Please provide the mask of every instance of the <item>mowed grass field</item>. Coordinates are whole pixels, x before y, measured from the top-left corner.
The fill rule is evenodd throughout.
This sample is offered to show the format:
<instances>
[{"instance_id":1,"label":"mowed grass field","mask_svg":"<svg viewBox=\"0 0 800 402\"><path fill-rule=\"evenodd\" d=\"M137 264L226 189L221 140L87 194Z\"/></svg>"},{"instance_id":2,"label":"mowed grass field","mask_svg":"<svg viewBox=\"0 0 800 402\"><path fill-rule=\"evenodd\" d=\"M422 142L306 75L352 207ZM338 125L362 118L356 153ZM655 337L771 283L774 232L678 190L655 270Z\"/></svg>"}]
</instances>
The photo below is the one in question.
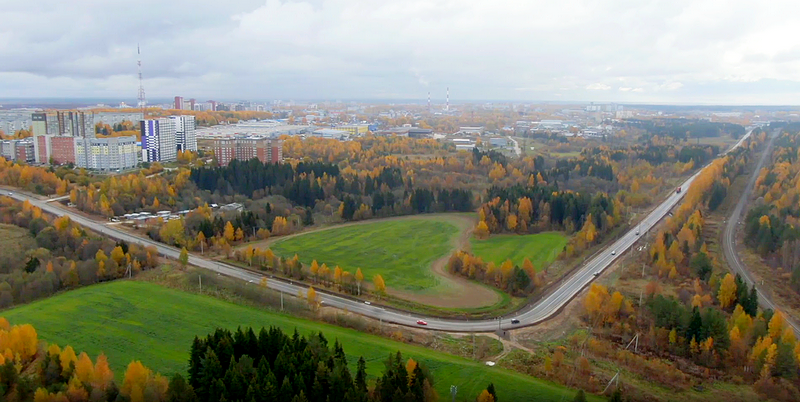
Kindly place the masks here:
<instances>
[{"instance_id":1,"label":"mowed grass field","mask_svg":"<svg viewBox=\"0 0 800 402\"><path fill-rule=\"evenodd\" d=\"M70 345L78 352L85 351L94 359L101 351L106 354L118 380L122 378L125 366L132 360L140 360L148 367L164 375L176 373L186 374L190 346L194 336L204 336L218 328L277 326L289 334L295 330L304 335L321 330L331 343L337 338L342 344L353 372L359 355L367 360L367 374L373 379L383 371L383 363L389 354L399 350L405 358L411 357L431 368L440 398L449 400L450 385L458 385L458 400L472 401L489 382L495 383L499 399L506 401L554 401L571 400L575 391L532 377L450 355L338 327L230 303L210 297L182 292L151 283L131 281L118 281L79 289L0 313L13 324L30 323L35 327L41 339L61 346Z\"/></svg>"},{"instance_id":2,"label":"mowed grass field","mask_svg":"<svg viewBox=\"0 0 800 402\"><path fill-rule=\"evenodd\" d=\"M346 226L318 231L289 238L272 244L271 248L276 255L290 257L297 254L303 264L309 264L315 259L320 264L325 263L332 270L337 265L355 275L356 268L361 268L366 281L370 281L376 273L382 275L388 287L410 291L418 291L431 288L437 285L437 278L430 270L431 262L447 254L453 247L453 241L460 231L443 217L395 220Z\"/></svg>"},{"instance_id":3,"label":"mowed grass field","mask_svg":"<svg viewBox=\"0 0 800 402\"><path fill-rule=\"evenodd\" d=\"M488 240L478 240L473 237L471 243L473 253L486 261L491 261L498 265L510 258L514 264L521 266L525 258L529 258L537 270L553 261L562 251L568 240L566 236L557 232L549 232L527 235L492 235Z\"/></svg>"}]
</instances>

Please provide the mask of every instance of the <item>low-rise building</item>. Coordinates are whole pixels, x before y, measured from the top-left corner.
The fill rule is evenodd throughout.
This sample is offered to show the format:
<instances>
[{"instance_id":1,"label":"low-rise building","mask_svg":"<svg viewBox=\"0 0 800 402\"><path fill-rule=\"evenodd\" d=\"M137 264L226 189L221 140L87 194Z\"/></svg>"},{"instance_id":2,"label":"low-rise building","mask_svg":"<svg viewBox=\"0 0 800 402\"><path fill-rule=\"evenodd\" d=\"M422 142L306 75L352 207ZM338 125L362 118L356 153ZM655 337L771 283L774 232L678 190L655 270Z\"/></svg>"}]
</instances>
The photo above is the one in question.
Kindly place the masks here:
<instances>
[{"instance_id":1,"label":"low-rise building","mask_svg":"<svg viewBox=\"0 0 800 402\"><path fill-rule=\"evenodd\" d=\"M365 135L369 130L369 124L353 124L351 125L342 125L335 128L337 130L344 131L348 132L351 136L356 136Z\"/></svg>"},{"instance_id":2,"label":"low-rise building","mask_svg":"<svg viewBox=\"0 0 800 402\"><path fill-rule=\"evenodd\" d=\"M320 129L313 131L312 135L316 137L324 138L329 139L341 139L346 138L349 134L349 132L341 130L335 129Z\"/></svg>"}]
</instances>

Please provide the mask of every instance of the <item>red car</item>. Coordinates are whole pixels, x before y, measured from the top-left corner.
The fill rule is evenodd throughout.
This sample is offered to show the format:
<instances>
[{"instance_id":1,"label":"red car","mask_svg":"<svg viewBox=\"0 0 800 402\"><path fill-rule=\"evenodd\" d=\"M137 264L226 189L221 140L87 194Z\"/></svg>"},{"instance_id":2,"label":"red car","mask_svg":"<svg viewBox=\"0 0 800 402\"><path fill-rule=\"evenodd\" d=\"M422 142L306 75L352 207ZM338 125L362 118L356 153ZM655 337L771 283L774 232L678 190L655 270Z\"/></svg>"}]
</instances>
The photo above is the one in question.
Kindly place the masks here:
<instances>
[{"instance_id":1,"label":"red car","mask_svg":"<svg viewBox=\"0 0 800 402\"><path fill-rule=\"evenodd\" d=\"M416 323L419 325L427 325L427 322L423 320L418 320Z\"/></svg>"}]
</instances>

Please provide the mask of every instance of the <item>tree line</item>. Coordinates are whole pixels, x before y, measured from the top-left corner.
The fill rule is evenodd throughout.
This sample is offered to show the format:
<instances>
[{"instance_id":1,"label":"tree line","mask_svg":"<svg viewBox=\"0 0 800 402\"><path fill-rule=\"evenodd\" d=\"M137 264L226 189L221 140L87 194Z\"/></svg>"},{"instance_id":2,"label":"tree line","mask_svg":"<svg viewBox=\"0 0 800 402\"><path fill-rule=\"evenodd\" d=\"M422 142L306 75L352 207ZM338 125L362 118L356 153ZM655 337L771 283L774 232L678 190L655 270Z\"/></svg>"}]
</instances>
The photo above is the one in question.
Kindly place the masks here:
<instances>
[{"instance_id":1,"label":"tree line","mask_svg":"<svg viewBox=\"0 0 800 402\"><path fill-rule=\"evenodd\" d=\"M384 372L379 376L372 387L368 386L365 359L359 357L355 374L351 374L345 352L337 340L332 347L321 332L306 337L294 332L292 336L285 335L279 328L261 328L257 336L252 328L231 331L220 329L204 338L195 338L191 346L188 373L188 384L192 389L198 401L296 401L434 401L438 399L434 386L434 381L428 369L422 364L410 359L405 360L398 351L396 355L389 355Z\"/></svg>"},{"instance_id":2,"label":"tree line","mask_svg":"<svg viewBox=\"0 0 800 402\"><path fill-rule=\"evenodd\" d=\"M130 269L131 275L156 266L158 254L154 247L143 248L137 245L114 241L87 231L67 217L52 218L26 201L22 203L4 198L0 202L0 221L27 229L30 237L19 238L21 253L1 253L0 258L0 306L5 307L34 300L51 295L58 291L123 277Z\"/></svg>"},{"instance_id":3,"label":"tree line","mask_svg":"<svg viewBox=\"0 0 800 402\"><path fill-rule=\"evenodd\" d=\"M665 118L661 119L644 120L636 119L626 119L622 125L645 130L651 135L656 135L662 137L669 137L678 140L683 140L695 138L716 137L727 135L733 138L739 138L745 134L746 130L742 125L723 122L712 122L704 120L677 118Z\"/></svg>"},{"instance_id":4,"label":"tree line","mask_svg":"<svg viewBox=\"0 0 800 402\"><path fill-rule=\"evenodd\" d=\"M770 164L759 173L754 190L754 195L758 198L755 204L747 213L745 219L745 244L759 254L767 264L774 268L780 267L791 275L791 287L800 294L800 127L788 126L775 141Z\"/></svg>"},{"instance_id":5,"label":"tree line","mask_svg":"<svg viewBox=\"0 0 800 402\"><path fill-rule=\"evenodd\" d=\"M481 258L464 251L457 251L448 259L447 268L451 273L482 282L503 290L514 296L525 296L530 294L542 285L542 279L529 259L525 258L522 267L515 265L509 260L504 261L499 267L493 262L484 262Z\"/></svg>"}]
</instances>

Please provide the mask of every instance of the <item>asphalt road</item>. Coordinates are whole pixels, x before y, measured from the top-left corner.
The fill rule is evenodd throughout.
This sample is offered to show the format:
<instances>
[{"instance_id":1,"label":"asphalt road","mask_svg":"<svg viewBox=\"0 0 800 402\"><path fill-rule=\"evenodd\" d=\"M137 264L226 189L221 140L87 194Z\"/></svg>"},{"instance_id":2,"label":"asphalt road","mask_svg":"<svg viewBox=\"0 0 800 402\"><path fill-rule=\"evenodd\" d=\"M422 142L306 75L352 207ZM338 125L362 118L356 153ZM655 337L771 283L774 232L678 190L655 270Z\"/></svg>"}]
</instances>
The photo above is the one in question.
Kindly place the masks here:
<instances>
[{"instance_id":1,"label":"asphalt road","mask_svg":"<svg viewBox=\"0 0 800 402\"><path fill-rule=\"evenodd\" d=\"M513 142L514 146L513 148L518 157L521 157L521 149L519 145L517 140L516 140L510 136L507 136L508 140L511 140L509 141Z\"/></svg>"},{"instance_id":2,"label":"asphalt road","mask_svg":"<svg viewBox=\"0 0 800 402\"><path fill-rule=\"evenodd\" d=\"M723 236L723 249L724 255L730 269L735 273L739 274L748 287L751 287L755 282L746 266L740 259L736 250L736 232L742 218L741 216L748 199L752 192L760 171L766 160L771 154L774 141L781 131L776 129L773 133L759 160L757 165L753 171L747 185L726 224ZM758 296L760 305L764 308L775 310L776 306L767 294L762 292L756 283L756 289ZM793 328L796 334L800 337L800 328L794 320L784 314L788 322Z\"/></svg>"},{"instance_id":3,"label":"asphalt road","mask_svg":"<svg viewBox=\"0 0 800 402\"><path fill-rule=\"evenodd\" d=\"M503 317L496 319L472 320L441 319L416 315L373 304L368 305L361 301L353 300L317 291L318 298L327 306L343 309L387 322L417 327L417 320L424 319L428 325L418 327L439 330L469 332L489 332L500 328L509 329L536 324L553 316L594 279L599 274L636 243L638 239L660 221L682 198L686 191L679 194L674 192L648 215L636 226L605 249L599 252L584 265L578 269L557 288L537 303L524 308L511 317ZM88 219L73 211L50 204L45 200L40 200L15 191L11 197L20 201L28 200L32 204L51 214L58 216L68 215L73 221L108 237L145 246L155 246L162 255L174 259L179 258L180 250L154 241L146 237L119 230L105 223ZM231 265L203 258L194 253L190 253L189 263L221 274L247 281L257 286L263 276ZM305 293L307 286L273 278L268 278L268 287L294 296L301 292ZM680 185L685 191L700 172L698 172ZM734 147L739 146L750 133L748 132ZM520 324L511 324L512 317L518 319Z\"/></svg>"}]
</instances>

